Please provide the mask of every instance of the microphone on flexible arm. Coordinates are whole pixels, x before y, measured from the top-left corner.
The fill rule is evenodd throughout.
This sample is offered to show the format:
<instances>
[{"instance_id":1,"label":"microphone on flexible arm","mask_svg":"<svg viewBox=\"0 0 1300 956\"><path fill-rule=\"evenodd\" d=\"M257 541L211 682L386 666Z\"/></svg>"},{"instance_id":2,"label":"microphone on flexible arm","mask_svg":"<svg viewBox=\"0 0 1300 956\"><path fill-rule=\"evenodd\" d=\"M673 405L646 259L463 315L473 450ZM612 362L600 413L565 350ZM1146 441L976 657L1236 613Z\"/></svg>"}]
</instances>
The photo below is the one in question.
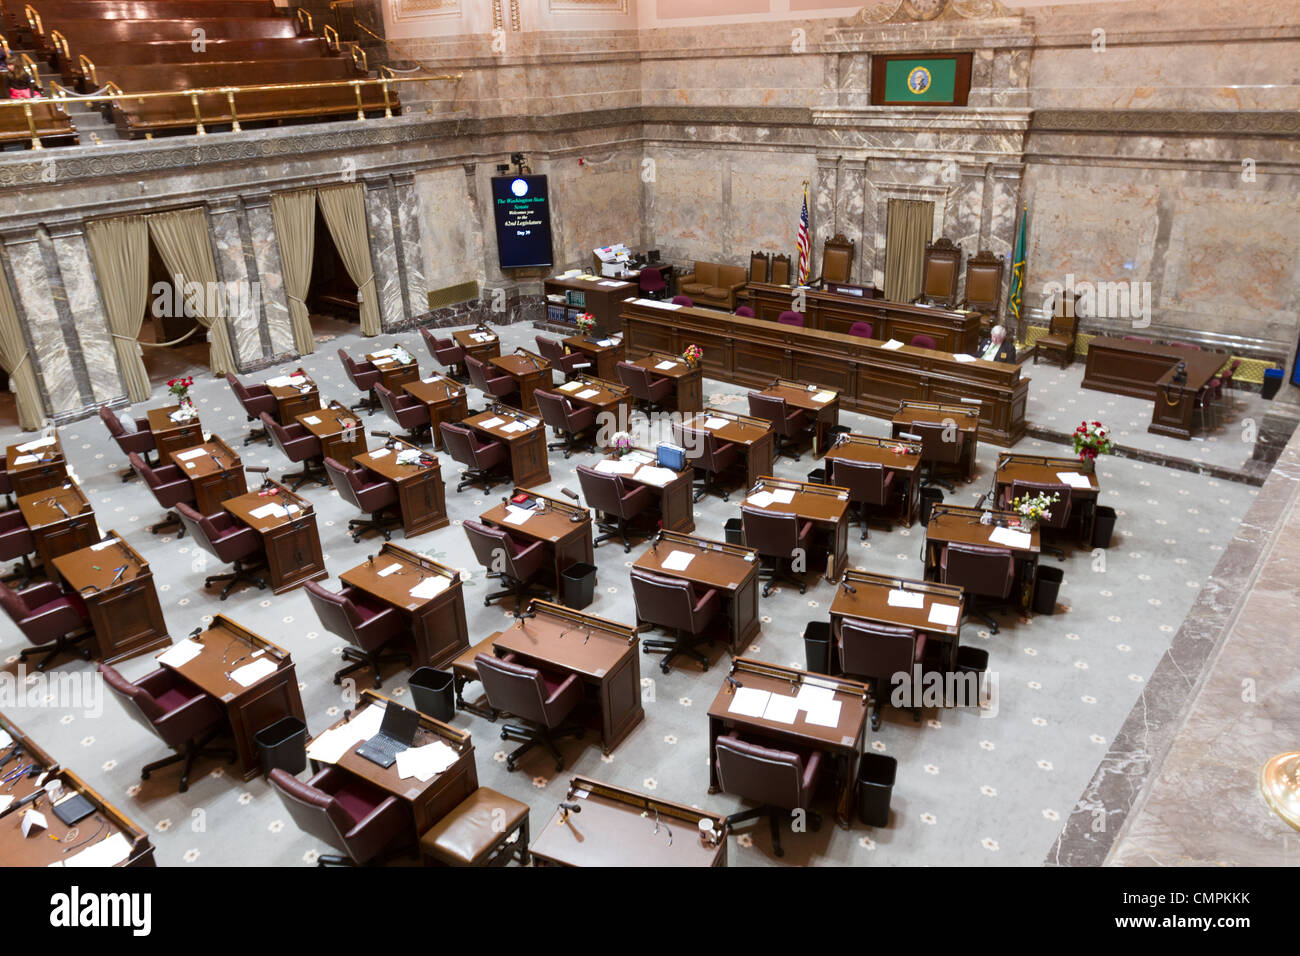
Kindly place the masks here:
<instances>
[{"instance_id":1,"label":"microphone on flexible arm","mask_svg":"<svg viewBox=\"0 0 1300 956\"><path fill-rule=\"evenodd\" d=\"M738 680L729 674L725 678L725 683L734 689L741 689L744 685Z\"/></svg>"},{"instance_id":2,"label":"microphone on flexible arm","mask_svg":"<svg viewBox=\"0 0 1300 956\"><path fill-rule=\"evenodd\" d=\"M561 812L560 823L567 823L570 813L580 813L582 808L578 803L572 802L563 802L558 805Z\"/></svg>"},{"instance_id":3,"label":"microphone on flexible arm","mask_svg":"<svg viewBox=\"0 0 1300 956\"><path fill-rule=\"evenodd\" d=\"M843 590L849 593L856 594L858 590L849 583L847 576L842 579L841 583Z\"/></svg>"}]
</instances>

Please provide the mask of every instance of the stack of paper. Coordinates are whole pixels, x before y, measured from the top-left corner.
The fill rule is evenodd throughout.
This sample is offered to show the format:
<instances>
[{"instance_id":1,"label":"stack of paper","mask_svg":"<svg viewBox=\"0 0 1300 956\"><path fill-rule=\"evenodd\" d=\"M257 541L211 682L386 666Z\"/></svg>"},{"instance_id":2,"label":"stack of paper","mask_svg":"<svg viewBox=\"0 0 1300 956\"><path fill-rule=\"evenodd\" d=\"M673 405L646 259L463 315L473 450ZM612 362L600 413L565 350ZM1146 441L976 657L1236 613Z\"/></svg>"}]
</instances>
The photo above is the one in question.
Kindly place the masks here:
<instances>
[{"instance_id":1,"label":"stack of paper","mask_svg":"<svg viewBox=\"0 0 1300 956\"><path fill-rule=\"evenodd\" d=\"M728 708L729 712L743 716L756 717L761 717L765 712L772 694L768 691L746 687L742 687L735 690Z\"/></svg>"},{"instance_id":2,"label":"stack of paper","mask_svg":"<svg viewBox=\"0 0 1300 956\"><path fill-rule=\"evenodd\" d=\"M678 363L671 361L660 361L655 365L655 369L660 370L669 370L677 367Z\"/></svg>"},{"instance_id":3,"label":"stack of paper","mask_svg":"<svg viewBox=\"0 0 1300 956\"><path fill-rule=\"evenodd\" d=\"M576 397L585 400L590 399L599 394L599 389L589 388L583 391L578 393Z\"/></svg>"},{"instance_id":4,"label":"stack of paper","mask_svg":"<svg viewBox=\"0 0 1300 956\"><path fill-rule=\"evenodd\" d=\"M322 421L318 416L313 415L309 416L304 416L301 423L310 425L314 424L318 424Z\"/></svg>"},{"instance_id":5,"label":"stack of paper","mask_svg":"<svg viewBox=\"0 0 1300 956\"><path fill-rule=\"evenodd\" d=\"M230 673L230 677L244 687L248 687L265 676L274 672L277 666L274 659L265 656L257 660L236 669Z\"/></svg>"},{"instance_id":6,"label":"stack of paper","mask_svg":"<svg viewBox=\"0 0 1300 956\"><path fill-rule=\"evenodd\" d=\"M94 551L99 551L118 543L118 539L114 537L90 546L90 549Z\"/></svg>"},{"instance_id":7,"label":"stack of paper","mask_svg":"<svg viewBox=\"0 0 1300 956\"><path fill-rule=\"evenodd\" d=\"M396 759L396 766L399 777L404 779L415 777L423 783L448 769L456 760L458 755L454 749L444 742L440 740L420 747L412 747L398 753Z\"/></svg>"},{"instance_id":8,"label":"stack of paper","mask_svg":"<svg viewBox=\"0 0 1300 956\"><path fill-rule=\"evenodd\" d=\"M959 618L959 606L935 603L931 606L928 619L930 623L938 624L942 626L956 626Z\"/></svg>"},{"instance_id":9,"label":"stack of paper","mask_svg":"<svg viewBox=\"0 0 1300 956\"><path fill-rule=\"evenodd\" d=\"M560 391L568 392L572 392L580 388L582 388L584 383L580 381L572 381L558 387Z\"/></svg>"},{"instance_id":10,"label":"stack of paper","mask_svg":"<svg viewBox=\"0 0 1300 956\"><path fill-rule=\"evenodd\" d=\"M37 439L17 446L17 450L23 452L28 452L54 444L55 440L52 436L44 438Z\"/></svg>"},{"instance_id":11,"label":"stack of paper","mask_svg":"<svg viewBox=\"0 0 1300 956\"><path fill-rule=\"evenodd\" d=\"M509 433L514 433L528 430L528 426L518 421L512 421L502 426L501 431Z\"/></svg>"},{"instance_id":12,"label":"stack of paper","mask_svg":"<svg viewBox=\"0 0 1300 956\"><path fill-rule=\"evenodd\" d=\"M79 867L111 867L128 859L132 846L123 833L119 831L93 844L63 860L48 865L50 866Z\"/></svg>"},{"instance_id":13,"label":"stack of paper","mask_svg":"<svg viewBox=\"0 0 1300 956\"><path fill-rule=\"evenodd\" d=\"M1057 477L1059 481L1073 488L1087 489L1091 489L1091 482L1088 476L1075 472L1058 472Z\"/></svg>"},{"instance_id":14,"label":"stack of paper","mask_svg":"<svg viewBox=\"0 0 1300 956\"><path fill-rule=\"evenodd\" d=\"M498 417L493 417L481 423L481 427L488 428L494 428L503 424L505 420Z\"/></svg>"},{"instance_id":15,"label":"stack of paper","mask_svg":"<svg viewBox=\"0 0 1300 956\"><path fill-rule=\"evenodd\" d=\"M521 525L527 521L535 512L531 509L518 508L512 505L507 507L507 513L505 519L505 523L515 525Z\"/></svg>"},{"instance_id":16,"label":"stack of paper","mask_svg":"<svg viewBox=\"0 0 1300 956\"><path fill-rule=\"evenodd\" d=\"M410 596L419 599L428 599L436 596L446 589L450 581L441 575L434 575L423 580L409 591Z\"/></svg>"},{"instance_id":17,"label":"stack of paper","mask_svg":"<svg viewBox=\"0 0 1300 956\"><path fill-rule=\"evenodd\" d=\"M312 759L325 763L334 764L355 744L363 740L367 740L378 732L381 725L384 711L383 707L372 704L367 706L349 721L316 737L307 747L307 755Z\"/></svg>"},{"instance_id":18,"label":"stack of paper","mask_svg":"<svg viewBox=\"0 0 1300 956\"><path fill-rule=\"evenodd\" d=\"M37 462L38 460L37 456L28 454L20 455L16 457L13 463L15 465L25 464Z\"/></svg>"},{"instance_id":19,"label":"stack of paper","mask_svg":"<svg viewBox=\"0 0 1300 956\"><path fill-rule=\"evenodd\" d=\"M157 660L161 663L174 668L179 668L202 652L205 646L191 639L185 639L173 645L157 656Z\"/></svg>"},{"instance_id":20,"label":"stack of paper","mask_svg":"<svg viewBox=\"0 0 1300 956\"><path fill-rule=\"evenodd\" d=\"M402 568L402 564L399 562L393 562L382 570L378 572L378 576L382 577L386 577L398 572Z\"/></svg>"},{"instance_id":21,"label":"stack of paper","mask_svg":"<svg viewBox=\"0 0 1300 956\"><path fill-rule=\"evenodd\" d=\"M746 503L751 504L760 508L767 508L775 499L773 495L769 492L764 490L751 495L746 499Z\"/></svg>"},{"instance_id":22,"label":"stack of paper","mask_svg":"<svg viewBox=\"0 0 1300 956\"><path fill-rule=\"evenodd\" d=\"M189 461L193 459L209 453L206 449L200 447L184 452L176 454L176 459L183 461Z\"/></svg>"},{"instance_id":23,"label":"stack of paper","mask_svg":"<svg viewBox=\"0 0 1300 956\"><path fill-rule=\"evenodd\" d=\"M266 386L274 388L283 387L287 387L293 384L292 379L288 376L277 376L266 381Z\"/></svg>"},{"instance_id":24,"label":"stack of paper","mask_svg":"<svg viewBox=\"0 0 1300 956\"><path fill-rule=\"evenodd\" d=\"M925 596L923 592L907 591L900 589L891 589L888 595L887 602L889 606L919 609L924 606Z\"/></svg>"},{"instance_id":25,"label":"stack of paper","mask_svg":"<svg viewBox=\"0 0 1300 956\"><path fill-rule=\"evenodd\" d=\"M888 350L895 350L901 348L904 343L892 338L886 342L881 347Z\"/></svg>"},{"instance_id":26,"label":"stack of paper","mask_svg":"<svg viewBox=\"0 0 1300 956\"><path fill-rule=\"evenodd\" d=\"M676 478L677 474L670 469L653 466L642 466L635 474L636 480L658 487L663 487Z\"/></svg>"},{"instance_id":27,"label":"stack of paper","mask_svg":"<svg viewBox=\"0 0 1300 956\"><path fill-rule=\"evenodd\" d=\"M668 570L673 570L678 571L685 570L693 560L695 555L688 552L677 550L673 550L661 563L662 568Z\"/></svg>"},{"instance_id":28,"label":"stack of paper","mask_svg":"<svg viewBox=\"0 0 1300 956\"><path fill-rule=\"evenodd\" d=\"M390 450L386 448L380 448L368 453L372 459L376 459L384 457L390 454Z\"/></svg>"},{"instance_id":29,"label":"stack of paper","mask_svg":"<svg viewBox=\"0 0 1300 956\"><path fill-rule=\"evenodd\" d=\"M255 518L260 519L271 517L284 517L288 515L288 510L283 506L276 502L272 502L250 511L250 515Z\"/></svg>"},{"instance_id":30,"label":"stack of paper","mask_svg":"<svg viewBox=\"0 0 1300 956\"><path fill-rule=\"evenodd\" d=\"M1030 533L1009 528L998 527L988 536L991 542L1015 548L1027 548L1031 546L1032 537Z\"/></svg>"},{"instance_id":31,"label":"stack of paper","mask_svg":"<svg viewBox=\"0 0 1300 956\"><path fill-rule=\"evenodd\" d=\"M605 474L634 475L641 466L637 462L618 459L604 459L596 464L595 470Z\"/></svg>"},{"instance_id":32,"label":"stack of paper","mask_svg":"<svg viewBox=\"0 0 1300 956\"><path fill-rule=\"evenodd\" d=\"M795 492L790 489L774 489L771 493L772 502L786 504L792 503Z\"/></svg>"},{"instance_id":33,"label":"stack of paper","mask_svg":"<svg viewBox=\"0 0 1300 956\"><path fill-rule=\"evenodd\" d=\"M715 429L723 427L727 424L727 419L720 417L708 417L705 421L705 427L709 429Z\"/></svg>"},{"instance_id":34,"label":"stack of paper","mask_svg":"<svg viewBox=\"0 0 1300 956\"><path fill-rule=\"evenodd\" d=\"M976 361L976 357L966 354L958 353L954 353L952 357L956 361L960 363L968 363Z\"/></svg>"},{"instance_id":35,"label":"stack of paper","mask_svg":"<svg viewBox=\"0 0 1300 956\"><path fill-rule=\"evenodd\" d=\"M817 403L827 403L836 397L836 392L828 390L823 390L814 395L812 400Z\"/></svg>"}]
</instances>

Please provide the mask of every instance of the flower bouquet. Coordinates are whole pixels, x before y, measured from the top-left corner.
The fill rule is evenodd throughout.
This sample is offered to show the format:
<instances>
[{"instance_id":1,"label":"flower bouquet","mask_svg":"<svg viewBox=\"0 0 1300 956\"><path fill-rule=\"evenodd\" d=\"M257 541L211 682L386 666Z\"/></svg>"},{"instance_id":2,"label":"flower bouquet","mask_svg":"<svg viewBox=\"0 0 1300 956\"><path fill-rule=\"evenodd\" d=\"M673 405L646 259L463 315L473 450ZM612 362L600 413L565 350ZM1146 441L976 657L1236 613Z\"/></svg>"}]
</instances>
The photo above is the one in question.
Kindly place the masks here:
<instances>
[{"instance_id":1,"label":"flower bouquet","mask_svg":"<svg viewBox=\"0 0 1300 956\"><path fill-rule=\"evenodd\" d=\"M633 446L633 439L630 433L623 431L614 433L611 437L611 443L614 450L620 457L630 451Z\"/></svg>"},{"instance_id":2,"label":"flower bouquet","mask_svg":"<svg viewBox=\"0 0 1300 956\"><path fill-rule=\"evenodd\" d=\"M191 376L173 378L167 382L169 392L175 396L180 408L169 417L174 421L185 421L197 417L197 412L188 393L194 382Z\"/></svg>"},{"instance_id":3,"label":"flower bouquet","mask_svg":"<svg viewBox=\"0 0 1300 956\"><path fill-rule=\"evenodd\" d=\"M703 353L701 348L694 344L687 346L682 354L682 359L688 366L693 367L697 366L701 362Z\"/></svg>"},{"instance_id":4,"label":"flower bouquet","mask_svg":"<svg viewBox=\"0 0 1300 956\"><path fill-rule=\"evenodd\" d=\"M1031 529L1040 521L1051 518L1050 506L1060 500L1059 492L1051 494L1025 495L1014 498L1011 503L1013 510L1020 515L1022 523L1027 531Z\"/></svg>"},{"instance_id":5,"label":"flower bouquet","mask_svg":"<svg viewBox=\"0 0 1300 956\"><path fill-rule=\"evenodd\" d=\"M587 311L578 315L576 319L576 324L581 334L588 335L595 331L596 323L595 316Z\"/></svg>"},{"instance_id":6,"label":"flower bouquet","mask_svg":"<svg viewBox=\"0 0 1300 956\"><path fill-rule=\"evenodd\" d=\"M1109 430L1098 421L1088 422L1083 420L1072 436L1074 450L1085 470L1091 471L1099 454L1112 454L1115 446L1110 437Z\"/></svg>"}]
</instances>

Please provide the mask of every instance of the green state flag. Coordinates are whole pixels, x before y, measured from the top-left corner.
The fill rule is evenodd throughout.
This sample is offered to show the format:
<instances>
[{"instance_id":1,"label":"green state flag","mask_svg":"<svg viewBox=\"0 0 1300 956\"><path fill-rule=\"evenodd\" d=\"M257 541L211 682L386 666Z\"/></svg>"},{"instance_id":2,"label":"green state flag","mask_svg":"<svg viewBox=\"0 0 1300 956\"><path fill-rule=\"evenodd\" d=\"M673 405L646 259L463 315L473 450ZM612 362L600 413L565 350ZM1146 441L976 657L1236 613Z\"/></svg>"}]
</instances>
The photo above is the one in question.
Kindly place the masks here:
<instances>
[{"instance_id":1,"label":"green state flag","mask_svg":"<svg viewBox=\"0 0 1300 956\"><path fill-rule=\"evenodd\" d=\"M1027 206L1022 213L1019 232L1014 252L1013 265L1008 303L1008 310L1019 324L1022 317L1024 284L1026 260L1026 238Z\"/></svg>"},{"instance_id":2,"label":"green state flag","mask_svg":"<svg viewBox=\"0 0 1300 956\"><path fill-rule=\"evenodd\" d=\"M885 102L893 104L900 103L952 103L955 98L957 67L956 58L909 58L888 61L885 66Z\"/></svg>"}]
</instances>

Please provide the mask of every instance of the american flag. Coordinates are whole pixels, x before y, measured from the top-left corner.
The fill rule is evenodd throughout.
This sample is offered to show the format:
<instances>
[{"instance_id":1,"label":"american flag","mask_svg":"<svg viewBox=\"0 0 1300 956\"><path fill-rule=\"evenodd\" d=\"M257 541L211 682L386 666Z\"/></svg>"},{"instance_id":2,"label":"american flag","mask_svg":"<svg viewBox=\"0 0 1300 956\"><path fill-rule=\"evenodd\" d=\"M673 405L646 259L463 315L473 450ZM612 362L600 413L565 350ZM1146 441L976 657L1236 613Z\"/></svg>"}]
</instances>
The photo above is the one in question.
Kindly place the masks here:
<instances>
[{"instance_id":1,"label":"american flag","mask_svg":"<svg viewBox=\"0 0 1300 956\"><path fill-rule=\"evenodd\" d=\"M797 246L799 255L798 272L798 283L802 285L807 281L810 269L810 241L807 185L805 183L804 187L802 207L797 237Z\"/></svg>"}]
</instances>

